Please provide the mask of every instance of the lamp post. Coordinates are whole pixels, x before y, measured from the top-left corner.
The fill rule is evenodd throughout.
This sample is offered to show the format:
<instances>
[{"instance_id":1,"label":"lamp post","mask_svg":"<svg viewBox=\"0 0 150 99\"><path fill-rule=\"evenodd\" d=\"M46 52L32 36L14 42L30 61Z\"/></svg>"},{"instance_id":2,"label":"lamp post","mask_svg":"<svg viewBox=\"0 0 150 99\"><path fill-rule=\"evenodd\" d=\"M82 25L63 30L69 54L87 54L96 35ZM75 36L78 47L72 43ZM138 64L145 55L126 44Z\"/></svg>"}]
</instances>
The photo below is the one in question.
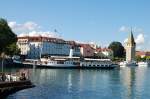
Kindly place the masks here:
<instances>
[{"instance_id":1,"label":"lamp post","mask_svg":"<svg viewBox=\"0 0 150 99\"><path fill-rule=\"evenodd\" d=\"M5 54L4 51L1 55L2 59L2 69L1 67L2 71L1 69L2 74L4 71L4 64Z\"/></svg>"}]
</instances>

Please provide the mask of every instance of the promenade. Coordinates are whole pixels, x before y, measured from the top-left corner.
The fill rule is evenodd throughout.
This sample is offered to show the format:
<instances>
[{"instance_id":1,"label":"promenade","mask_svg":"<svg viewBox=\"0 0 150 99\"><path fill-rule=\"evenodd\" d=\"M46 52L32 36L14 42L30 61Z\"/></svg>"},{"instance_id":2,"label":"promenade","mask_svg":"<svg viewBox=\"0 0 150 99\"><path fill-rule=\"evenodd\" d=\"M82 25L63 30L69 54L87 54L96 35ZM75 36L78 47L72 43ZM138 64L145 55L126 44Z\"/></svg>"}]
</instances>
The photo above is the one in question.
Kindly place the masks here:
<instances>
[{"instance_id":1,"label":"promenade","mask_svg":"<svg viewBox=\"0 0 150 99\"><path fill-rule=\"evenodd\" d=\"M7 97L9 95L23 89L30 88L34 87L34 85L30 82L32 81L28 80L24 73L20 73L22 74L20 76L8 73L0 73L0 96L2 99Z\"/></svg>"}]
</instances>

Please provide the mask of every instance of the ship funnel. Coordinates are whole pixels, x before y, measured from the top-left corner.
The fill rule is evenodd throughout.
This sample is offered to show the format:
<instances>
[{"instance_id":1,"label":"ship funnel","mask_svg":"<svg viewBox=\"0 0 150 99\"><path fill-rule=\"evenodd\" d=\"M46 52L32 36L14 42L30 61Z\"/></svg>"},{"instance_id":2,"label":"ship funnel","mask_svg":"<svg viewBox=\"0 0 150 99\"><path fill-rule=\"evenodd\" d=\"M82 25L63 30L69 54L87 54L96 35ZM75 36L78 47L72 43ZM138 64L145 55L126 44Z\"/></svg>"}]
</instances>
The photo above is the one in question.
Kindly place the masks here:
<instances>
[{"instance_id":1,"label":"ship funnel","mask_svg":"<svg viewBox=\"0 0 150 99\"><path fill-rule=\"evenodd\" d=\"M72 58L73 56L73 47L71 47L69 55L69 58Z\"/></svg>"}]
</instances>

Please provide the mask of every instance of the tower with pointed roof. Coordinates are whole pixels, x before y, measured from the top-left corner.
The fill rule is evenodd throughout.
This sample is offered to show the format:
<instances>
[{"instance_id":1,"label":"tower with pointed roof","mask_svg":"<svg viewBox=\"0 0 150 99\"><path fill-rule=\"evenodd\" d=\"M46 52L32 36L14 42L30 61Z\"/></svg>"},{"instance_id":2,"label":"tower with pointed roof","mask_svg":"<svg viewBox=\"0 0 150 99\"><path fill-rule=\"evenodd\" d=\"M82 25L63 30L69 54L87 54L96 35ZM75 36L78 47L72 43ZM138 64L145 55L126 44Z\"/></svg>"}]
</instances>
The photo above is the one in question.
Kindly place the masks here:
<instances>
[{"instance_id":1,"label":"tower with pointed roof","mask_svg":"<svg viewBox=\"0 0 150 99\"><path fill-rule=\"evenodd\" d=\"M131 61L135 61L135 54L136 50L135 52L136 45L132 31L132 30L131 28L131 32L129 36L128 40L126 44L126 61L131 62Z\"/></svg>"}]
</instances>

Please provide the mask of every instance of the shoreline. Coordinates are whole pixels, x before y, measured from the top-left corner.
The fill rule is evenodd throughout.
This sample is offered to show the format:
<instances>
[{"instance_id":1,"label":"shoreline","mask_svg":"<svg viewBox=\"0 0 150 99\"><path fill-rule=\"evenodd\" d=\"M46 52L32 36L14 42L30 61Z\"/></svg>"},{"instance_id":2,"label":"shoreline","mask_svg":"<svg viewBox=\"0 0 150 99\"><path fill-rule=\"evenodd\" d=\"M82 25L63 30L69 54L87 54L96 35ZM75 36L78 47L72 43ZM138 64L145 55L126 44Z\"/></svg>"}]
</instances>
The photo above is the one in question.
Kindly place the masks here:
<instances>
[{"instance_id":1,"label":"shoreline","mask_svg":"<svg viewBox=\"0 0 150 99\"><path fill-rule=\"evenodd\" d=\"M32 88L36 86L32 84L30 80L25 80L27 81L21 81L7 82L0 82L0 97L3 99L4 97L4 99L8 96L12 94L17 92L18 91L29 88Z\"/></svg>"}]
</instances>

